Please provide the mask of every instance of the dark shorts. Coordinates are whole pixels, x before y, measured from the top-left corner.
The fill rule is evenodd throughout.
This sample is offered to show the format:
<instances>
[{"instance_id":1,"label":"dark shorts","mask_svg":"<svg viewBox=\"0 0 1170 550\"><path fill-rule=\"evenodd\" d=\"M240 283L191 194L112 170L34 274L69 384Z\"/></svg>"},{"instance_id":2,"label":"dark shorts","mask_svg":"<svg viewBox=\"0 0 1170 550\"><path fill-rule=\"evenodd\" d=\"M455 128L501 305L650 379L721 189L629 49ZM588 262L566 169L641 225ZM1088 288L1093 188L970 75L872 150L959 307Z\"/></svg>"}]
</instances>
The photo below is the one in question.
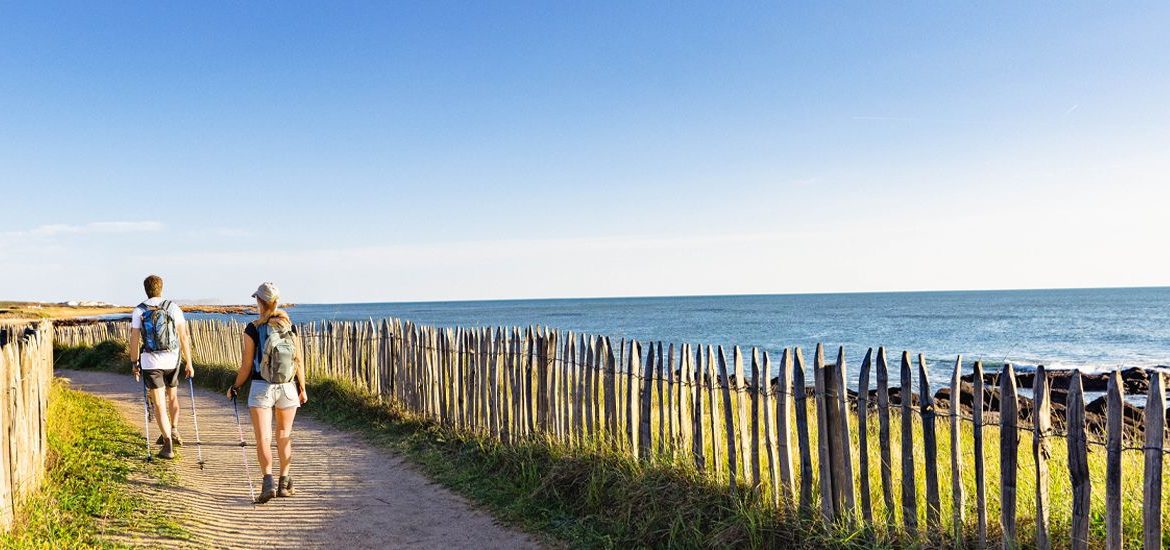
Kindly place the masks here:
<instances>
[{"instance_id":1,"label":"dark shorts","mask_svg":"<svg viewBox=\"0 0 1170 550\"><path fill-rule=\"evenodd\" d=\"M177 388L179 381L179 368L163 370L153 369L140 371L148 389L156 389L164 387L171 388Z\"/></svg>"}]
</instances>

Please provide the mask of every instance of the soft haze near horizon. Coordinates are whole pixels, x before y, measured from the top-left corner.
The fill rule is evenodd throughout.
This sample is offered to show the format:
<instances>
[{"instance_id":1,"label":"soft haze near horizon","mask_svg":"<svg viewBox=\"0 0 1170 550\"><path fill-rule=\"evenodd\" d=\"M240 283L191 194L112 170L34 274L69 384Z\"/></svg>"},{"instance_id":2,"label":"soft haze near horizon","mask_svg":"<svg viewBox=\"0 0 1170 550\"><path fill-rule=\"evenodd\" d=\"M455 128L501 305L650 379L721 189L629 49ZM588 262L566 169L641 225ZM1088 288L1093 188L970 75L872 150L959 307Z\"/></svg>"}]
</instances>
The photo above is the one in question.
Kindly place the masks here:
<instances>
[{"instance_id":1,"label":"soft haze near horizon","mask_svg":"<svg viewBox=\"0 0 1170 550\"><path fill-rule=\"evenodd\" d=\"M816 5L629 3L490 5L483 3L281 3L179 5L62 3L0 3L0 299L96 299L136 303L146 273L163 274L171 297L244 302L261 280L277 280L292 301L319 302L1170 285L1170 102L1170 5L1077 3L1054 6L995 4Z\"/></svg>"}]
</instances>

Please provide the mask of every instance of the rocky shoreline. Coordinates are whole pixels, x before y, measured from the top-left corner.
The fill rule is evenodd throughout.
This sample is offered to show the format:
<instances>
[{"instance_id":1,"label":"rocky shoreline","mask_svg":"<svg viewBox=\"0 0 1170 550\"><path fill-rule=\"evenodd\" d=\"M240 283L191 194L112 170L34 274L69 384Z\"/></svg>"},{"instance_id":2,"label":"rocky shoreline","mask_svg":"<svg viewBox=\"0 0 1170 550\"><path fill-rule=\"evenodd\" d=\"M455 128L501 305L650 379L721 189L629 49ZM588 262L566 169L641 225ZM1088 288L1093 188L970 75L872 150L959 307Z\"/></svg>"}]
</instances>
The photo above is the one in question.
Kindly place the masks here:
<instances>
[{"instance_id":1,"label":"rocky shoreline","mask_svg":"<svg viewBox=\"0 0 1170 550\"><path fill-rule=\"evenodd\" d=\"M1053 426L1064 426L1072 369L1049 371L1049 389ZM1151 372L1166 371L1169 367L1159 365L1151 368L1132 367L1120 370L1124 396L1145 396L1149 392ZM1001 404L1000 385L1000 372L984 373L984 415L987 422L997 422ZM1091 431L1104 433L1108 397L1101 395L1085 404L1086 421ZM1144 409L1123 398L1123 430L1129 437L1144 433ZM973 373L961 377L957 408L963 418L972 418L975 393ZM1081 373L1083 387L1086 395L1107 392L1111 373ZM948 383L934 393L934 406L939 413L949 413L952 409L951 387ZM1034 403L1032 398L1018 395L1017 404L1020 420L1028 424L1032 422ZM1023 389L1034 388L1035 372L1021 372L1016 374L1017 387ZM901 406L903 391L899 386L889 387L889 402L891 406ZM877 389L871 389L867 398L868 407L872 412L877 410ZM919 393L910 392L910 403L917 408L921 402ZM857 408L857 391L848 390L853 409ZM806 392L812 396L813 388L807 387Z\"/></svg>"}]
</instances>

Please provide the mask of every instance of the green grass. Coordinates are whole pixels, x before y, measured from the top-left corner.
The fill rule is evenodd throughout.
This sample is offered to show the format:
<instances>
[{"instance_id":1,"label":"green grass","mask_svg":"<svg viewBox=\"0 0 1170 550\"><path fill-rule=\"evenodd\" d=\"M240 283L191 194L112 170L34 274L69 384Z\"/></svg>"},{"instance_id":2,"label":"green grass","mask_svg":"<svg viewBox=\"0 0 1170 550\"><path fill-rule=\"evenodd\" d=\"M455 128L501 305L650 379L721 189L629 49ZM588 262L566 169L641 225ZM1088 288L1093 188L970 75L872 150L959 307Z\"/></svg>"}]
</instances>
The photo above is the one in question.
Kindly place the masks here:
<instances>
[{"instance_id":1,"label":"green grass","mask_svg":"<svg viewBox=\"0 0 1170 550\"><path fill-rule=\"evenodd\" d=\"M629 458L628 451L592 442L572 448L542 438L508 446L484 435L440 426L391 404L380 404L373 396L349 383L318 378L309 385L310 403L302 410L332 425L362 433L367 439L414 461L428 476L481 504L506 521L577 547L671 546L676 547L890 547L951 544L953 531L949 425L945 416L937 419L941 530L927 532L921 420L912 416L916 497L920 540L908 540L902 533L900 416L896 410L891 413L891 448L894 508L892 525L882 504L877 415L869 416L867 454L875 524L856 527L831 526L772 507L765 451L761 496L741 490L736 498L727 491L726 441L718 449L706 438L706 464L722 463L721 475L698 474L685 456L646 467ZM1050 534L1055 547L1066 547L1072 506L1065 439L1053 437L1049 462ZM1035 531L1035 465L1030 434L1023 433L1018 444L1017 533L1021 545L1031 546ZM1125 546L1141 546L1142 453L1127 450L1123 454L1123 523ZM992 425L984 429L989 544L999 541L1000 481L999 430ZM94 348L59 349L58 364L127 371L129 367L118 344L106 342ZM1088 454L1092 487L1090 547L1104 545L1104 448L1092 445ZM975 539L975 488L971 424L960 425L963 468L960 473L967 516L961 530L968 545ZM222 391L234 378L234 368L198 366L198 383ZM816 471L816 416L810 401L810 446ZM854 468L858 468L857 418L850 417ZM1164 501L1170 501L1170 484L1164 484ZM721 418L722 404L717 401L713 412ZM860 485L861 472L855 471L855 489ZM706 399L703 409L711 415L711 402ZM657 416L654 412L652 432L657 432ZM814 499L820 495L814 478ZM1164 523L1170 523L1170 514L1164 512ZM793 460L800 460L794 446Z\"/></svg>"},{"instance_id":2,"label":"green grass","mask_svg":"<svg viewBox=\"0 0 1170 550\"><path fill-rule=\"evenodd\" d=\"M0 535L0 548L111 548L120 546L112 536L131 537L140 534L152 539L183 540L187 533L172 520L153 510L136 490L132 478L151 480L165 485L174 481L174 473L161 460L148 463L142 460L143 441L139 431L125 422L110 402L70 389L61 381L54 381L49 400L47 435L49 447L47 475L44 486L23 505L14 529L9 533Z\"/></svg>"},{"instance_id":3,"label":"green grass","mask_svg":"<svg viewBox=\"0 0 1170 550\"><path fill-rule=\"evenodd\" d=\"M481 504L503 521L573 547L756 547L817 548L829 545L864 548L875 544L813 520L799 520L758 504L747 490L738 497L729 496L725 483L716 483L683 466L646 468L601 444L572 449L541 439L508 446L483 435L443 427L390 404L380 403L371 395L346 382L318 378L309 384L310 401L301 411L334 426L359 433L378 446L391 450L417 464L432 479ZM95 369L129 372L122 345L108 341L92 348L57 348L57 367ZM215 390L224 390L234 378L235 370L224 366L197 365L196 383Z\"/></svg>"}]
</instances>

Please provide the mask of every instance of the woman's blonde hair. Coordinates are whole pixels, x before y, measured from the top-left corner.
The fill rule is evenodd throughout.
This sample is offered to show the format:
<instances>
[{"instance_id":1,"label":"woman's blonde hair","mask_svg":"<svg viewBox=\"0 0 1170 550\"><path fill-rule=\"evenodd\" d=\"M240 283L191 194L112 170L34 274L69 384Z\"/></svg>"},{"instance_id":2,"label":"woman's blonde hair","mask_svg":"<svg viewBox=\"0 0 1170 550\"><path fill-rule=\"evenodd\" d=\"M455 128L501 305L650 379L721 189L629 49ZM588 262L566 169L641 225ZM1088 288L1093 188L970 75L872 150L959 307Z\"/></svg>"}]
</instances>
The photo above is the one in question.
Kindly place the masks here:
<instances>
[{"instance_id":1,"label":"woman's blonde hair","mask_svg":"<svg viewBox=\"0 0 1170 550\"><path fill-rule=\"evenodd\" d=\"M278 304L279 298L274 298L271 302L266 302L257 298L259 317L256 323L258 327L272 321L279 323L291 324L291 320L285 311L278 309Z\"/></svg>"}]
</instances>

